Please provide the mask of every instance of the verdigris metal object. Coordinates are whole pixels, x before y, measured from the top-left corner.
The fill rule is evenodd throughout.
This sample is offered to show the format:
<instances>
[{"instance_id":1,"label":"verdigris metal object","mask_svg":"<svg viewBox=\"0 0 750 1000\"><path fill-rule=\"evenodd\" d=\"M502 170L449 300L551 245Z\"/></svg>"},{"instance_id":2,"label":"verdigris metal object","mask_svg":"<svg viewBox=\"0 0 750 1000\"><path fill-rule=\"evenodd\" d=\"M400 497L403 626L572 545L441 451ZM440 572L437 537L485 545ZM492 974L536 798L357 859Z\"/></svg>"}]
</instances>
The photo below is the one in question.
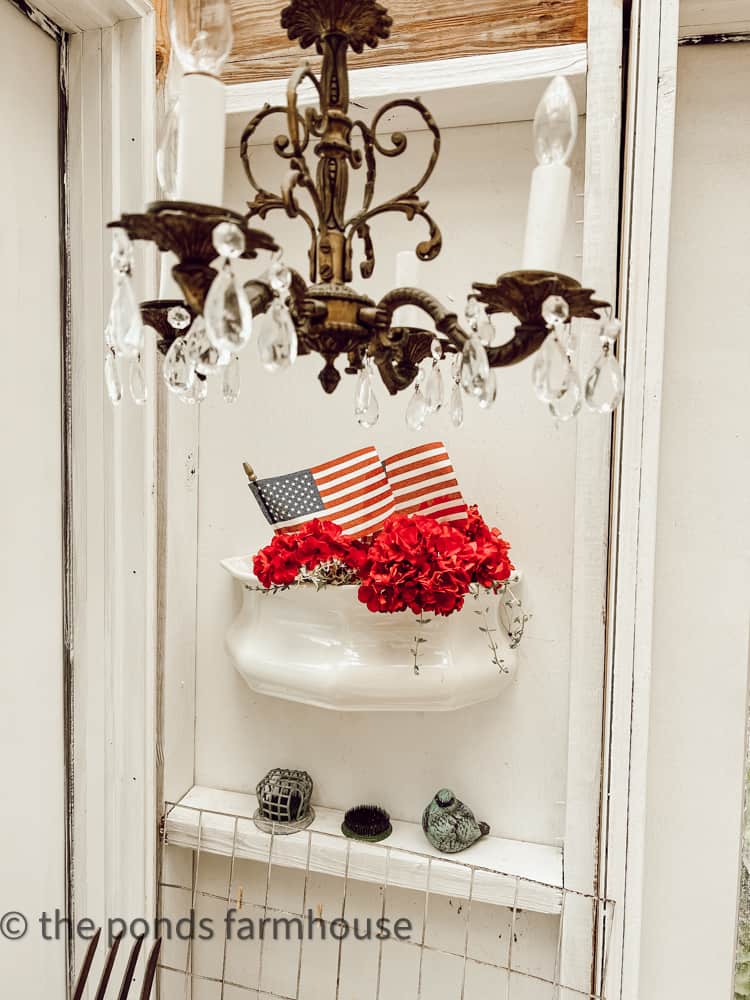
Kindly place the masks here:
<instances>
[{"instance_id":1,"label":"verdigris metal object","mask_svg":"<svg viewBox=\"0 0 750 1000\"><path fill-rule=\"evenodd\" d=\"M424 810L422 821L423 831L433 847L444 853L457 853L464 850L489 833L491 829L487 823L477 821L472 810L457 798L451 789L440 789Z\"/></svg>"},{"instance_id":2,"label":"verdigris metal object","mask_svg":"<svg viewBox=\"0 0 750 1000\"><path fill-rule=\"evenodd\" d=\"M275 768L268 772L256 787L258 806L253 818L256 826L264 832L279 835L289 834L303 830L311 824L315 815L310 803L313 789L313 781L309 774L302 770Z\"/></svg>"}]
</instances>

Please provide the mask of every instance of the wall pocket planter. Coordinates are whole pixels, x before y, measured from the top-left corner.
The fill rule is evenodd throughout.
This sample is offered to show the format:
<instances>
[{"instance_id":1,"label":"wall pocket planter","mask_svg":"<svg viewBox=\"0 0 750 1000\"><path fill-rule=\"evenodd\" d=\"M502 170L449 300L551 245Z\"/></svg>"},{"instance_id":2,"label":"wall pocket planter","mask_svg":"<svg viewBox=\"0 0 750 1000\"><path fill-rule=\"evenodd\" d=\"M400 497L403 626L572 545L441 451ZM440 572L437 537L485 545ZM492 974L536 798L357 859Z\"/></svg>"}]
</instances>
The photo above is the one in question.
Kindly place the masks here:
<instances>
[{"instance_id":1,"label":"wall pocket planter","mask_svg":"<svg viewBox=\"0 0 750 1000\"><path fill-rule=\"evenodd\" d=\"M268 695L339 711L449 711L492 699L508 688L517 672L517 638L509 634L506 591L468 596L462 610L446 618L432 618L422 625L412 613L373 614L357 599L357 586L329 586L317 590L312 584L265 592L253 574L249 557L226 558L221 564L243 588L242 607L227 632L226 646L240 674L252 690Z\"/></svg>"}]
</instances>

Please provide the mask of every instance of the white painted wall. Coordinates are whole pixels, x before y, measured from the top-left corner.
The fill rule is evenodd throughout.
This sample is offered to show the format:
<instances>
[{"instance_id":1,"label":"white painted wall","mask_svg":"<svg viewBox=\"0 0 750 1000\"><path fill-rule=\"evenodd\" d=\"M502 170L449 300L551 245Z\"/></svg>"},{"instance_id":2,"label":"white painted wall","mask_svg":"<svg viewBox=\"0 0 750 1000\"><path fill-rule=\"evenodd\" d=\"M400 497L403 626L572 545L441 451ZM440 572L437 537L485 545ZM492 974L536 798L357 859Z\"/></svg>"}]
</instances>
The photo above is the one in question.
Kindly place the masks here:
<instances>
[{"instance_id":1,"label":"white painted wall","mask_svg":"<svg viewBox=\"0 0 750 1000\"><path fill-rule=\"evenodd\" d=\"M750 44L687 48L680 50L660 474L658 483L659 511L649 762L644 914L640 1000L724 1000L731 997L742 799L750 598L750 540L748 490L750 340L746 334L750 155Z\"/></svg>"},{"instance_id":2,"label":"white painted wall","mask_svg":"<svg viewBox=\"0 0 750 1000\"><path fill-rule=\"evenodd\" d=\"M196 782L249 791L271 765L304 766L314 775L318 802L342 808L364 799L382 800L396 817L415 820L437 787L451 784L486 817L498 835L549 843L563 835L568 719L569 657L576 425L556 425L531 391L529 363L500 373L500 401L491 413L469 409L465 428L455 432L441 414L418 436L407 430L402 419L407 399L388 399L381 389L381 421L372 433L360 429L353 419L353 382L345 377L334 396L326 398L315 379L320 359L304 357L291 372L275 377L262 372L252 347L242 361L243 394L236 407L226 407L216 393L201 409L196 718ZM384 456L414 441L443 437L454 459L465 494L512 540L514 556L526 575L525 600L535 615L523 644L520 678L507 697L453 714L335 714L253 694L245 686L223 650L223 636L240 597L217 561L228 555L254 552L269 539L269 530L248 492L240 461L248 460L261 476L299 468L372 441ZM423 284L445 301L453 295L459 312L472 279L489 279L517 265L522 241L532 155L530 122L446 130L441 161L427 191L446 240L442 256L423 268ZM370 294L377 295L393 285L394 253L423 238L420 227L395 216L377 221L374 233L379 258ZM427 153L426 132L412 136L413 150L403 161L386 161L380 195L392 194ZM305 226L287 221L281 214L268 223L297 269L304 270ZM236 150L229 150L225 203L240 210L251 195ZM574 213L582 201L573 201L564 266L571 273L579 273L580 229ZM258 177L270 186L278 176L278 161L266 146L258 152ZM575 165L575 191L582 191L582 140Z\"/></svg>"},{"instance_id":3,"label":"white painted wall","mask_svg":"<svg viewBox=\"0 0 750 1000\"><path fill-rule=\"evenodd\" d=\"M3 791L0 830L0 911L18 910L34 922L43 910L64 909L64 799L62 667L61 333L59 295L57 46L51 38L4 0L0 4L0 108L4 153L0 158L0 272L3 276L3 362L0 366L0 449L3 487L0 491L0 630L2 637L0 680L0 769ZM29 998L64 996L65 942L40 944L38 924L22 942L0 941L3 994Z\"/></svg>"}]
</instances>

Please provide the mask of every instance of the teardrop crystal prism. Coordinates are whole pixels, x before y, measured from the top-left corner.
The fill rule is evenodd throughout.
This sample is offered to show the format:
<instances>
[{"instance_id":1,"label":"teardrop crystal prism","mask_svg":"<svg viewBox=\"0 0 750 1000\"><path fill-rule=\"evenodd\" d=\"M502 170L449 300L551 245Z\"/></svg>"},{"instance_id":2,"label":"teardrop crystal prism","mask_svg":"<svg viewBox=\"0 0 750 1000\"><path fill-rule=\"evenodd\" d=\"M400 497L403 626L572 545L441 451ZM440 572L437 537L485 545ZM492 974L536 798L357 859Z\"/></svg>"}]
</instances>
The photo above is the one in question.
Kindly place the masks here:
<instances>
[{"instance_id":1,"label":"teardrop crystal prism","mask_svg":"<svg viewBox=\"0 0 750 1000\"><path fill-rule=\"evenodd\" d=\"M240 281L235 277L230 267L226 266L218 273L211 286L206 299L203 313L207 336L212 345L220 352L237 352L247 344L252 332L252 312L249 300Z\"/></svg>"},{"instance_id":2,"label":"teardrop crystal prism","mask_svg":"<svg viewBox=\"0 0 750 1000\"><path fill-rule=\"evenodd\" d=\"M553 416L561 421L568 421L577 415L581 408L582 402L582 392L579 377L572 365L568 364L568 369L559 395L548 403L549 409Z\"/></svg>"},{"instance_id":3,"label":"teardrop crystal prism","mask_svg":"<svg viewBox=\"0 0 750 1000\"><path fill-rule=\"evenodd\" d=\"M175 100L172 104L164 120L161 136L157 152L156 163L157 176L164 200L175 200L177 191L178 138L179 134L179 102Z\"/></svg>"},{"instance_id":4,"label":"teardrop crystal prism","mask_svg":"<svg viewBox=\"0 0 750 1000\"><path fill-rule=\"evenodd\" d=\"M233 355L231 361L224 369L222 383L222 393L224 401L228 403L233 403L238 400L240 392L240 367L238 355Z\"/></svg>"},{"instance_id":5,"label":"teardrop crystal prism","mask_svg":"<svg viewBox=\"0 0 750 1000\"><path fill-rule=\"evenodd\" d=\"M585 391L585 401L588 408L595 412L605 414L614 412L621 401L624 393L624 382L620 364L617 358L610 351L603 352L595 363L586 380Z\"/></svg>"},{"instance_id":6,"label":"teardrop crystal prism","mask_svg":"<svg viewBox=\"0 0 750 1000\"><path fill-rule=\"evenodd\" d=\"M177 395L190 391L196 379L194 364L189 354L185 337L175 338L169 349L165 358L163 368L163 378L168 388Z\"/></svg>"},{"instance_id":7,"label":"teardrop crystal prism","mask_svg":"<svg viewBox=\"0 0 750 1000\"><path fill-rule=\"evenodd\" d=\"M480 395L483 391L490 372L489 360L484 346L478 336L472 335L463 347L461 373L461 382L464 389L469 395Z\"/></svg>"},{"instance_id":8,"label":"teardrop crystal prism","mask_svg":"<svg viewBox=\"0 0 750 1000\"><path fill-rule=\"evenodd\" d=\"M377 424L379 417L379 406L376 394L371 387L367 408L363 411L357 414L358 423L363 427L368 429L373 427Z\"/></svg>"},{"instance_id":9,"label":"teardrop crystal prism","mask_svg":"<svg viewBox=\"0 0 750 1000\"><path fill-rule=\"evenodd\" d=\"M205 321L202 316L197 316L185 337L185 346L187 355L196 371L204 375L214 374L217 370L229 364L231 357L230 351L217 349L208 338Z\"/></svg>"},{"instance_id":10,"label":"teardrop crystal prism","mask_svg":"<svg viewBox=\"0 0 750 1000\"><path fill-rule=\"evenodd\" d=\"M495 328L490 318L485 313L479 321L477 333L480 339L485 346L492 346L495 338Z\"/></svg>"},{"instance_id":11,"label":"teardrop crystal prism","mask_svg":"<svg viewBox=\"0 0 750 1000\"><path fill-rule=\"evenodd\" d=\"M136 357L143 350L144 332L141 314L136 298L131 278L123 273L116 279L109 319L109 335L116 351L119 356L130 358Z\"/></svg>"},{"instance_id":12,"label":"teardrop crystal prism","mask_svg":"<svg viewBox=\"0 0 750 1000\"><path fill-rule=\"evenodd\" d=\"M358 418L368 410L373 392L370 374L366 367L358 371L355 387L355 405L354 409L355 415Z\"/></svg>"},{"instance_id":13,"label":"teardrop crystal prism","mask_svg":"<svg viewBox=\"0 0 750 1000\"><path fill-rule=\"evenodd\" d=\"M105 383L108 395L113 405L117 405L122 401L123 395L123 388L119 370L118 360L113 351L110 350L106 352L104 366Z\"/></svg>"},{"instance_id":14,"label":"teardrop crystal prism","mask_svg":"<svg viewBox=\"0 0 750 1000\"><path fill-rule=\"evenodd\" d=\"M496 399L497 391L497 384L495 372L492 368L486 381L482 392L477 397L480 408L487 409L493 405Z\"/></svg>"},{"instance_id":15,"label":"teardrop crystal prism","mask_svg":"<svg viewBox=\"0 0 750 1000\"><path fill-rule=\"evenodd\" d=\"M188 405L194 405L200 403L206 398L208 389L206 379L201 379L196 376L189 390L180 394L178 397L180 401Z\"/></svg>"},{"instance_id":16,"label":"teardrop crystal prism","mask_svg":"<svg viewBox=\"0 0 750 1000\"><path fill-rule=\"evenodd\" d=\"M116 227L112 229L112 244L110 258L110 264L115 275L128 275L132 270L134 262L134 249L128 233L122 228Z\"/></svg>"},{"instance_id":17,"label":"teardrop crystal prism","mask_svg":"<svg viewBox=\"0 0 750 1000\"><path fill-rule=\"evenodd\" d=\"M136 405L144 405L148 397L148 393L145 372L141 358L139 356L130 360L129 369L129 387L131 398Z\"/></svg>"},{"instance_id":18,"label":"teardrop crystal prism","mask_svg":"<svg viewBox=\"0 0 750 1000\"><path fill-rule=\"evenodd\" d=\"M532 384L537 397L544 402L550 402L561 395L569 366L569 362L565 351L555 333L550 333L547 337L536 355L532 369Z\"/></svg>"},{"instance_id":19,"label":"teardrop crystal prism","mask_svg":"<svg viewBox=\"0 0 750 1000\"><path fill-rule=\"evenodd\" d=\"M405 418L407 426L413 430L421 430L424 426L429 411L427 405L425 398L419 386L418 385L407 407Z\"/></svg>"},{"instance_id":20,"label":"teardrop crystal prism","mask_svg":"<svg viewBox=\"0 0 750 1000\"><path fill-rule=\"evenodd\" d=\"M276 298L264 321L258 339L258 347L260 358L264 368L269 372L276 373L283 370L293 364L297 357L298 341L296 330L290 312L283 303Z\"/></svg>"},{"instance_id":21,"label":"teardrop crystal prism","mask_svg":"<svg viewBox=\"0 0 750 1000\"><path fill-rule=\"evenodd\" d=\"M458 428L463 426L464 418L463 394L460 384L454 383L451 393L450 406L450 418L453 425Z\"/></svg>"},{"instance_id":22,"label":"teardrop crystal prism","mask_svg":"<svg viewBox=\"0 0 750 1000\"><path fill-rule=\"evenodd\" d=\"M443 377L439 365L434 364L430 370L425 381L424 390L425 399L428 410L431 413L437 412L443 405L445 395Z\"/></svg>"}]
</instances>

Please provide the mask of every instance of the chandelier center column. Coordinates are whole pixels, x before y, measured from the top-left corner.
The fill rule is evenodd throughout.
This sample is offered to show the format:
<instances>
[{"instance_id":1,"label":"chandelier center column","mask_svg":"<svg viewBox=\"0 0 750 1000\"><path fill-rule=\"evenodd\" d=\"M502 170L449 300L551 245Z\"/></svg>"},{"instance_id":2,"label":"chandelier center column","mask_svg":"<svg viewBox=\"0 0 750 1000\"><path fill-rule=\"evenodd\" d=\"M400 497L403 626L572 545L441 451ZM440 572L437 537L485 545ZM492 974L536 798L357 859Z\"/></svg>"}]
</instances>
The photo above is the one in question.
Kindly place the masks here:
<instances>
[{"instance_id":1,"label":"chandelier center column","mask_svg":"<svg viewBox=\"0 0 750 1000\"><path fill-rule=\"evenodd\" d=\"M349 89L347 59L348 39L344 34L331 33L321 39L323 62L321 78L323 129L320 141L314 150L318 157L317 184L322 206L318 252L319 273L323 281L341 283L352 280L347 260L345 232L348 185L348 173L352 155L351 139L352 123L348 115L349 101Z\"/></svg>"}]
</instances>

